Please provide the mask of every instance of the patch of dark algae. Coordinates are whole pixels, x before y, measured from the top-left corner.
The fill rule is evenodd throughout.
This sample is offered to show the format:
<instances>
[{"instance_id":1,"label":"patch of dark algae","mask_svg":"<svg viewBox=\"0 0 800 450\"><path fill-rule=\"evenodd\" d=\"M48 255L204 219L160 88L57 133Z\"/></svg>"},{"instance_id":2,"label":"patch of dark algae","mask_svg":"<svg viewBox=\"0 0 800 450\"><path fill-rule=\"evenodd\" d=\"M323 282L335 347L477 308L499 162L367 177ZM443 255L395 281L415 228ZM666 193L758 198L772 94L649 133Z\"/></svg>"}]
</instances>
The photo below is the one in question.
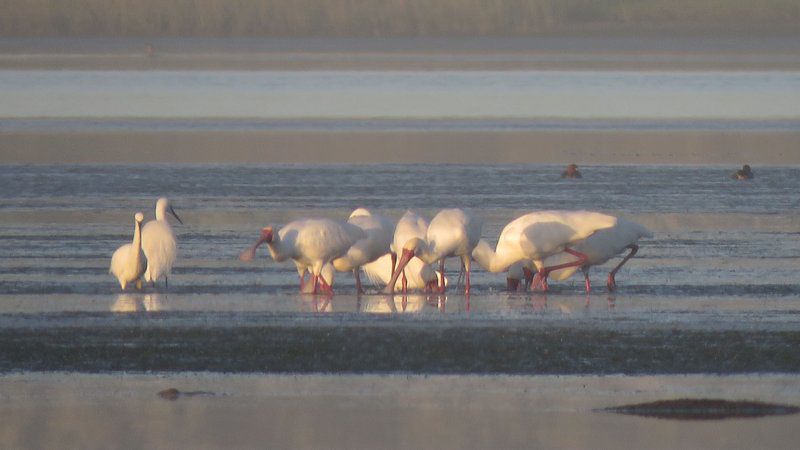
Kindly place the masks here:
<instances>
[{"instance_id":1,"label":"patch of dark algae","mask_svg":"<svg viewBox=\"0 0 800 450\"><path fill-rule=\"evenodd\" d=\"M108 324L106 319L73 326L43 326L0 329L0 372L37 371L111 372L118 371L192 371L280 373L404 373L541 374L662 374L707 373L712 374L777 372L798 373L800 367L800 331L726 330L686 330L648 327L624 329L584 326L562 326L551 324L485 324L481 326L429 323L422 326L404 321L353 323L343 320L318 320L288 325L277 321L244 326L218 324L211 320L207 326L164 326L134 321Z\"/></svg>"},{"instance_id":2,"label":"patch of dark algae","mask_svg":"<svg viewBox=\"0 0 800 450\"><path fill-rule=\"evenodd\" d=\"M701 399L684 398L680 399L664 400L605 408L597 411L662 419L685 420L716 420L746 418L758 418L767 416L788 415L800 413L800 408L788 405L750 401L733 401L721 399Z\"/></svg>"}]
</instances>

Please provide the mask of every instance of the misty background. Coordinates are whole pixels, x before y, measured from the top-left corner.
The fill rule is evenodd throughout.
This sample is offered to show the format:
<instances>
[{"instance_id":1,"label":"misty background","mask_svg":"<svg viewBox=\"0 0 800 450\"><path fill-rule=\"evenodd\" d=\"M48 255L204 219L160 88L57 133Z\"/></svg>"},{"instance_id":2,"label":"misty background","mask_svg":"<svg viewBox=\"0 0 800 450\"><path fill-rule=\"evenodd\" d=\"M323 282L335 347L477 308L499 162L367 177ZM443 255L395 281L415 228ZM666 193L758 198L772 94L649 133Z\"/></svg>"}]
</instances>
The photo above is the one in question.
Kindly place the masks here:
<instances>
[{"instance_id":1,"label":"misty background","mask_svg":"<svg viewBox=\"0 0 800 450\"><path fill-rule=\"evenodd\" d=\"M22 0L0 0L0 37L52 36L101 36L106 37L167 36L226 37L249 36L320 36L343 37L437 36L520 36L551 32L613 30L622 31L676 30L692 29L698 31L737 30L741 32L764 31L796 34L800 20L800 3L796 0Z\"/></svg>"}]
</instances>

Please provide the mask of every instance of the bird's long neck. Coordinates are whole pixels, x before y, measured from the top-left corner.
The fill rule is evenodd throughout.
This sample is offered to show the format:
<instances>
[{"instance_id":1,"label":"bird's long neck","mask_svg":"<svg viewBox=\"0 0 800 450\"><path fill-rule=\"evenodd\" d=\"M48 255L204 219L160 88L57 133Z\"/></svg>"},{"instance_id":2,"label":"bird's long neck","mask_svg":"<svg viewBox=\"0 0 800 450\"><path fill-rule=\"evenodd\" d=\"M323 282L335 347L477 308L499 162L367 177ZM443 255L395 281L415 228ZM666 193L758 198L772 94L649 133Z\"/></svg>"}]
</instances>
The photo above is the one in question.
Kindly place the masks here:
<instances>
[{"instance_id":1,"label":"bird's long neck","mask_svg":"<svg viewBox=\"0 0 800 450\"><path fill-rule=\"evenodd\" d=\"M135 221L134 231L134 235L132 243L133 252L134 256L134 260L138 263L141 253L142 246L141 243L141 222Z\"/></svg>"},{"instance_id":2,"label":"bird's long neck","mask_svg":"<svg viewBox=\"0 0 800 450\"><path fill-rule=\"evenodd\" d=\"M498 254L495 250L493 250L485 240L481 239L473 251L472 256L479 265L489 272L498 273L507 270L509 266L521 260L520 256L507 253L502 253Z\"/></svg>"},{"instance_id":3,"label":"bird's long neck","mask_svg":"<svg viewBox=\"0 0 800 450\"><path fill-rule=\"evenodd\" d=\"M155 214L156 220L161 221L162 221L166 220L166 207L164 204L160 203L156 206Z\"/></svg>"},{"instance_id":4,"label":"bird's long neck","mask_svg":"<svg viewBox=\"0 0 800 450\"><path fill-rule=\"evenodd\" d=\"M280 262L286 260L290 256L288 252L283 247L283 242L280 237L279 233L274 233L271 241L266 243L271 256L275 261Z\"/></svg>"}]
</instances>

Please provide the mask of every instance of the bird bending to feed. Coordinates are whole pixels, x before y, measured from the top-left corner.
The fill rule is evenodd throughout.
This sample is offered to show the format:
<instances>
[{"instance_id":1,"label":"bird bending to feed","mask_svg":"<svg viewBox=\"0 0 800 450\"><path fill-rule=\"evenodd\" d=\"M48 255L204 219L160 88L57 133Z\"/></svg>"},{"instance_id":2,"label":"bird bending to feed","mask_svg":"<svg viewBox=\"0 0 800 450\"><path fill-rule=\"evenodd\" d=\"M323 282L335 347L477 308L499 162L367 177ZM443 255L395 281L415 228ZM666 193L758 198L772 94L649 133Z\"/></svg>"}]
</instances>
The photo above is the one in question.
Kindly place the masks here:
<instances>
[{"instance_id":1,"label":"bird bending to feed","mask_svg":"<svg viewBox=\"0 0 800 450\"><path fill-rule=\"evenodd\" d=\"M500 235L494 251L485 240L481 240L472 252L473 258L487 271L497 273L505 271L515 262L531 260L539 270L534 279L535 288L537 277L542 290L547 290L547 275L552 271L574 266L581 267L587 259L586 255L573 250L569 247L574 243L590 236L597 231L614 226L618 218L601 213L586 211L537 211L520 216L505 226ZM575 261L548 267L542 263L546 258L561 252L567 252L579 258Z\"/></svg>"},{"instance_id":2,"label":"bird bending to feed","mask_svg":"<svg viewBox=\"0 0 800 450\"><path fill-rule=\"evenodd\" d=\"M511 292L519 290L521 286L527 287L534 277L533 272L535 268L531 260L525 260L523 261L519 261L511 265L507 270L506 281L507 279L507 290ZM524 277L526 283L522 284L520 283Z\"/></svg>"},{"instance_id":3,"label":"bird bending to feed","mask_svg":"<svg viewBox=\"0 0 800 450\"><path fill-rule=\"evenodd\" d=\"M394 234L394 224L385 217L375 214L364 208L358 208L351 213L347 222L362 229L365 234L364 238L359 240L351 246L345 255L333 260L333 265L336 270L342 272L352 271L354 275L358 294L363 294L364 292L360 277L360 268L364 265L374 261L389 252ZM391 268L387 271L391 273Z\"/></svg>"},{"instance_id":4,"label":"bird bending to feed","mask_svg":"<svg viewBox=\"0 0 800 450\"><path fill-rule=\"evenodd\" d=\"M397 279L395 285L395 289L403 289L404 293L411 289L416 290L423 290L429 293L438 288L439 274L433 268L418 258L411 258L403 271L406 275L405 290L403 287L401 279ZM381 287L385 287L393 275L392 254L386 254L370 263L363 265L362 269L372 283ZM446 285L449 283L446 277L444 279Z\"/></svg>"},{"instance_id":5,"label":"bird bending to feed","mask_svg":"<svg viewBox=\"0 0 800 450\"><path fill-rule=\"evenodd\" d=\"M183 223L174 210L167 198L163 197L157 200L155 210L155 219L146 223L142 229L142 247L147 259L147 267L143 280L155 284L163 275L166 285L174 263L177 257L177 242L173 231L167 219L167 213L171 214L179 223Z\"/></svg>"},{"instance_id":6,"label":"bird bending to feed","mask_svg":"<svg viewBox=\"0 0 800 450\"><path fill-rule=\"evenodd\" d=\"M638 223L621 218L619 218L614 226L600 230L583 240L575 243L570 247L574 250L587 256L587 260L581 267L573 266L549 272L553 280L566 280L580 268L584 275L586 291L588 294L591 290L591 285L588 273L591 267L603 264L627 249L631 250L616 267L609 272L607 279L607 287L612 292L616 287L615 276L618 270L631 258L637 253L638 249L637 241L642 238L653 238L652 233L645 227ZM553 266L563 264L575 260L574 256L567 253L561 253L548 257L544 262L544 266Z\"/></svg>"},{"instance_id":7,"label":"bird bending to feed","mask_svg":"<svg viewBox=\"0 0 800 450\"><path fill-rule=\"evenodd\" d=\"M313 286L312 293L316 294L319 289L328 293L332 293L332 288L320 275L324 265L331 262L335 259L345 255L352 245L366 236L362 229L349 223L335 221L330 219L301 219L288 223L277 231L271 226L263 228L260 237L251 247L240 254L240 259L244 261L251 261L255 256L255 252L260 245L266 243L272 258L279 263L291 258L295 263L300 279L300 288L302 293L304 282L304 275L307 268L311 269Z\"/></svg>"},{"instance_id":8,"label":"bird bending to feed","mask_svg":"<svg viewBox=\"0 0 800 450\"><path fill-rule=\"evenodd\" d=\"M128 284L135 282L137 289L141 289L141 278L146 269L147 261L146 257L142 249L142 237L141 224L144 218L142 212L137 212L134 217L134 234L132 243L123 245L116 250L112 256L109 272L116 276L120 284L122 290L125 290Z\"/></svg>"},{"instance_id":9,"label":"bird bending to feed","mask_svg":"<svg viewBox=\"0 0 800 450\"><path fill-rule=\"evenodd\" d=\"M465 284L465 294L470 293L470 277L471 255L480 238L483 223L466 211L457 208L441 210L432 220L427 228L426 239L415 237L404 243L397 267L394 272L384 291L386 293L393 293L396 281L402 271L411 258L415 256L430 264L439 261L439 271L442 277L439 283L439 293L445 292L444 269L445 258L453 256L460 257L466 273Z\"/></svg>"},{"instance_id":10,"label":"bird bending to feed","mask_svg":"<svg viewBox=\"0 0 800 450\"><path fill-rule=\"evenodd\" d=\"M381 277L382 283L388 286L388 282L392 277L395 272L397 253L402 251L403 246L410 240L414 238L426 239L426 235L429 224L426 219L412 211L407 210L401 218L397 222L391 247L392 255L391 266L389 276L385 280ZM409 271L417 271L412 267L402 270L401 275L401 288L403 293L407 292L409 280ZM419 262L413 266L423 266L427 264L415 257L411 259Z\"/></svg>"}]
</instances>

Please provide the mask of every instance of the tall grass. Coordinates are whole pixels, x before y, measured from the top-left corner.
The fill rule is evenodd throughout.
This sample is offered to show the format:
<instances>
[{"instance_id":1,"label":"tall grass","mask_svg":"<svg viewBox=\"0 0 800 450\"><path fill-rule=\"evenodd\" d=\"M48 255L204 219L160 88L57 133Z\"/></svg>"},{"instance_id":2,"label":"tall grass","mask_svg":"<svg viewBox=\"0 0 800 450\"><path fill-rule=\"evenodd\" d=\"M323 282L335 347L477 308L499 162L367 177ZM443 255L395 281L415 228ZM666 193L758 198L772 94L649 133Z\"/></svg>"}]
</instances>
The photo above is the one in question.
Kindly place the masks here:
<instances>
[{"instance_id":1,"label":"tall grass","mask_svg":"<svg viewBox=\"0 0 800 450\"><path fill-rule=\"evenodd\" d=\"M800 1L796 0L0 0L0 36L29 36L46 35L75 36L99 35L106 36L403 36L518 35L578 27L621 26L627 27L678 26L800 27Z\"/></svg>"}]
</instances>

